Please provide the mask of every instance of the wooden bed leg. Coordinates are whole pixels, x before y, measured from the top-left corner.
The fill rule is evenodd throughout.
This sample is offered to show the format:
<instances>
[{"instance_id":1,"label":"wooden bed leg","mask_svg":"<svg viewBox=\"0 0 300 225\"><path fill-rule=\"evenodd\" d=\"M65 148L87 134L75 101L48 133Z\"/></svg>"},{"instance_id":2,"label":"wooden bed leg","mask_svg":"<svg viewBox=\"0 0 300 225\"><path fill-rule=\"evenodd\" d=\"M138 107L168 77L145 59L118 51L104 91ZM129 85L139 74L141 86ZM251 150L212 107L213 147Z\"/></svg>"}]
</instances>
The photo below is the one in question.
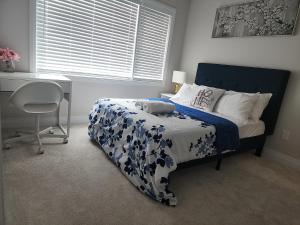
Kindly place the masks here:
<instances>
[{"instance_id":1,"label":"wooden bed leg","mask_svg":"<svg viewBox=\"0 0 300 225\"><path fill-rule=\"evenodd\" d=\"M221 169L220 168L222 160L223 156L222 158L222 153L220 154L218 154L217 158L217 162L216 169L217 171Z\"/></svg>"}]
</instances>

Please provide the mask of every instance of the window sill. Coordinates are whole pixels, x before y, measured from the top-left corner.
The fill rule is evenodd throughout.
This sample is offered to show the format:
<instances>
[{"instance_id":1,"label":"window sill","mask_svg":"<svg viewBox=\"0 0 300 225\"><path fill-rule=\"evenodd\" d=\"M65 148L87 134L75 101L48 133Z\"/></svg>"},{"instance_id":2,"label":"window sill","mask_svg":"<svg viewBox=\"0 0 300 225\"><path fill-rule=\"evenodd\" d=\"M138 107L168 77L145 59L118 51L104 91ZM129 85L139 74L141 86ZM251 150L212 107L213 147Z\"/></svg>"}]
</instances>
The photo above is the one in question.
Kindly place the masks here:
<instances>
[{"instance_id":1,"label":"window sill","mask_svg":"<svg viewBox=\"0 0 300 225\"><path fill-rule=\"evenodd\" d=\"M131 86L135 85L150 86L163 87L165 86L165 82L160 80L140 80L122 79L111 79L103 77L93 77L77 76L64 74L64 76L68 77L70 79L75 82L88 83L98 83L116 85L124 85Z\"/></svg>"}]
</instances>

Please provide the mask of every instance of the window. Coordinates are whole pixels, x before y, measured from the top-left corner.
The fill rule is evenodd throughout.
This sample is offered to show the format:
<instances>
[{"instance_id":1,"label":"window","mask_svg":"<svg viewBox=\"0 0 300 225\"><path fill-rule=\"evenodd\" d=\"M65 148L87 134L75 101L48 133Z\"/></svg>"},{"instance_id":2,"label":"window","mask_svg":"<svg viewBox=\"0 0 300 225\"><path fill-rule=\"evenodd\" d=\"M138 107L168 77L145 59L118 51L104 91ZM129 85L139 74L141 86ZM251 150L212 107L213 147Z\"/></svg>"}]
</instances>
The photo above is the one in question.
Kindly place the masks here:
<instances>
[{"instance_id":1,"label":"window","mask_svg":"<svg viewBox=\"0 0 300 225\"><path fill-rule=\"evenodd\" d=\"M163 80L169 45L175 10L156 1L144 0L130 0L37 0L36 5L36 70L39 72L63 72L72 75L92 77L104 77L111 78Z\"/></svg>"}]
</instances>

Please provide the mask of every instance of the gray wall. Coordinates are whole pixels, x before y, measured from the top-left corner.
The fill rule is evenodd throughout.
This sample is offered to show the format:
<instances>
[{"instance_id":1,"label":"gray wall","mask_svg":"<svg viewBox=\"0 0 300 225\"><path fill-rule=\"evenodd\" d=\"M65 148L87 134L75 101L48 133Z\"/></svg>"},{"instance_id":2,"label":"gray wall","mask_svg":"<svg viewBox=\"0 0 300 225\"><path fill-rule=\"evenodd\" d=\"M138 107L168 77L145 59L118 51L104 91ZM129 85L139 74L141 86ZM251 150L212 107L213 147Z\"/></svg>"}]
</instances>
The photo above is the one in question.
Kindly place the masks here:
<instances>
[{"instance_id":1,"label":"gray wall","mask_svg":"<svg viewBox=\"0 0 300 225\"><path fill-rule=\"evenodd\" d=\"M200 62L210 62L239 65L284 69L292 71L292 76L290 80L277 124L275 134L268 139L266 146L281 153L300 159L300 141L299 137L300 129L300 122L299 118L300 112L300 38L299 31L300 23L298 23L298 28L295 36L269 37L254 37L232 38L212 39L211 37L216 9L223 4L238 2L241 0L192 0L191 3L187 28L182 56L181 69L187 72L191 82L195 79L196 65ZM283 129L290 130L290 137L287 142L281 138Z\"/></svg>"},{"instance_id":2,"label":"gray wall","mask_svg":"<svg viewBox=\"0 0 300 225\"><path fill-rule=\"evenodd\" d=\"M2 143L2 139L0 138L0 221L0 225L3 225L4 223L4 209L3 188L3 160ZM2 134L1 127L1 122L0 125L0 137L1 137L1 132ZM0 109L1 111L1 106ZM1 117L1 112L0 115Z\"/></svg>"},{"instance_id":3,"label":"gray wall","mask_svg":"<svg viewBox=\"0 0 300 225\"><path fill-rule=\"evenodd\" d=\"M142 85L130 84L124 84L124 82L107 82L99 80L97 82L83 81L73 81L73 98L72 113L74 122L78 122L87 120L87 115L94 101L101 97L124 97L128 98L151 97L157 97L161 92L171 90L171 75L173 70L179 69L180 57L181 57L182 47L190 1L188 0L163 0L161 1L176 8L176 18L174 30L173 40L170 53L171 57L169 63L169 70L165 85L161 86ZM21 55L22 59L17 65L17 71L29 71L30 46L29 45L30 20L29 9L29 0L0 0L0 47L9 47L15 50ZM12 122L19 124L20 120L17 118L22 119L22 123L26 125L26 121L30 123L23 115L11 108L7 108L6 103L2 106L6 108L3 113L4 117L4 122L3 126L10 126ZM7 96L2 96L3 101Z\"/></svg>"}]
</instances>

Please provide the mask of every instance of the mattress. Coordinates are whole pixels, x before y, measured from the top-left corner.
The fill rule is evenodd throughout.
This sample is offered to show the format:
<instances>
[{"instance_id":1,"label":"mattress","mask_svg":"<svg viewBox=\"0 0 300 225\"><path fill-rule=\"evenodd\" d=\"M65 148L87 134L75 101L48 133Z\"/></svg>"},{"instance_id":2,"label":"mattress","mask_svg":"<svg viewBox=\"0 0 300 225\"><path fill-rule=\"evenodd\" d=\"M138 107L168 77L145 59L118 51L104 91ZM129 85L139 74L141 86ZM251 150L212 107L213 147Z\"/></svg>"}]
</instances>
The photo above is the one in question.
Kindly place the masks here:
<instances>
[{"instance_id":1,"label":"mattress","mask_svg":"<svg viewBox=\"0 0 300 225\"><path fill-rule=\"evenodd\" d=\"M259 121L250 120L244 121L239 121L233 118L217 113L212 113L212 114L222 117L231 121L237 125L239 131L239 135L240 139L253 137L258 136L264 134L265 129L265 125L263 121L259 120Z\"/></svg>"},{"instance_id":2,"label":"mattress","mask_svg":"<svg viewBox=\"0 0 300 225\"><path fill-rule=\"evenodd\" d=\"M214 112L210 114L213 114L223 118L227 119L231 121L237 125L239 131L239 135L240 139L253 137L258 136L264 134L265 129L265 125L263 121L259 120L259 121L250 120L244 121L240 121L218 113L214 113Z\"/></svg>"}]
</instances>

